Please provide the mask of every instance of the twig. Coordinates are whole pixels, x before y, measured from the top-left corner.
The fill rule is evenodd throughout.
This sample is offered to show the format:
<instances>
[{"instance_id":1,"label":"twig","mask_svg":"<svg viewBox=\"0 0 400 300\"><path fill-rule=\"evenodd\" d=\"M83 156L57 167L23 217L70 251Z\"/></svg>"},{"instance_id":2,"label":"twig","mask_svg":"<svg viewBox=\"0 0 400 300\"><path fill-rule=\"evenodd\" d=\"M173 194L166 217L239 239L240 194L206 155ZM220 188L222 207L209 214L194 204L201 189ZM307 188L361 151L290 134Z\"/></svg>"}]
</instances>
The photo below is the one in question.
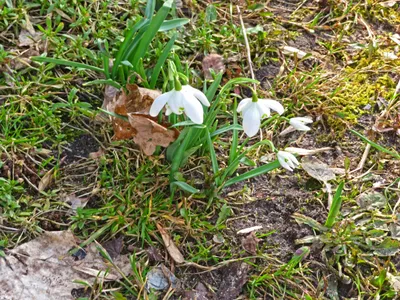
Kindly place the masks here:
<instances>
[{"instance_id":1,"label":"twig","mask_svg":"<svg viewBox=\"0 0 400 300\"><path fill-rule=\"evenodd\" d=\"M369 144L367 144L361 159L356 169L353 170L349 173L354 173L358 171L363 169L364 166L370 150L371 149L371 145Z\"/></svg>"},{"instance_id":2,"label":"twig","mask_svg":"<svg viewBox=\"0 0 400 300\"><path fill-rule=\"evenodd\" d=\"M240 21L243 34L245 42L246 50L247 54L247 58L249 66L251 77L254 81L255 79L255 77L252 64L250 48L247 36L246 29L244 25L244 24L240 8L237 4L237 9L239 16ZM254 82L253 86L254 88L254 92L256 89L256 85Z\"/></svg>"}]
</instances>

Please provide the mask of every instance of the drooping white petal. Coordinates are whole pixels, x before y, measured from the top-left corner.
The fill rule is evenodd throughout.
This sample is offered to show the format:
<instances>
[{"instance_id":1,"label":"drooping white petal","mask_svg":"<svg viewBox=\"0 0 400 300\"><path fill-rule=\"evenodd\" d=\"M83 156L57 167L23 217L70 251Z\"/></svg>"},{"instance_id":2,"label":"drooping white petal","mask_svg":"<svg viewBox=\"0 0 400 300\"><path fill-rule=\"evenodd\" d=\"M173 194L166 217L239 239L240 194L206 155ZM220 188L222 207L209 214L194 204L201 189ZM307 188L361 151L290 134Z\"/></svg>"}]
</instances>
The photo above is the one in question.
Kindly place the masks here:
<instances>
[{"instance_id":1,"label":"drooping white petal","mask_svg":"<svg viewBox=\"0 0 400 300\"><path fill-rule=\"evenodd\" d=\"M305 124L313 123L313 120L311 118L307 117L293 117L295 118L291 118L291 120L297 120Z\"/></svg>"},{"instance_id":2,"label":"drooping white petal","mask_svg":"<svg viewBox=\"0 0 400 300\"><path fill-rule=\"evenodd\" d=\"M252 99L250 98L246 98L242 100L241 101L238 106L237 108L237 112L241 112L244 108L252 102Z\"/></svg>"},{"instance_id":3,"label":"drooping white petal","mask_svg":"<svg viewBox=\"0 0 400 300\"><path fill-rule=\"evenodd\" d=\"M182 114L183 104L184 99L184 95L182 92L174 90L168 101L169 108L170 108L172 112L179 115Z\"/></svg>"},{"instance_id":4,"label":"drooping white petal","mask_svg":"<svg viewBox=\"0 0 400 300\"><path fill-rule=\"evenodd\" d=\"M284 107L278 101L269 99L259 99L259 102L262 102L264 106L265 105L271 109L275 111L280 115L284 113Z\"/></svg>"},{"instance_id":5,"label":"drooping white petal","mask_svg":"<svg viewBox=\"0 0 400 300\"><path fill-rule=\"evenodd\" d=\"M170 91L159 96L155 99L150 109L150 110L149 114L154 117L157 116L162 109L174 93L174 91Z\"/></svg>"},{"instance_id":6,"label":"drooping white petal","mask_svg":"<svg viewBox=\"0 0 400 300\"><path fill-rule=\"evenodd\" d=\"M260 113L261 118L266 117L270 117L270 109L268 105L261 101L259 101L258 103L257 101L259 111Z\"/></svg>"},{"instance_id":7,"label":"drooping white petal","mask_svg":"<svg viewBox=\"0 0 400 300\"><path fill-rule=\"evenodd\" d=\"M260 118L260 114L257 105L253 102L249 104L249 106L243 114L243 129L246 134L250 137L254 136L259 130L261 123Z\"/></svg>"},{"instance_id":8,"label":"drooping white petal","mask_svg":"<svg viewBox=\"0 0 400 300\"><path fill-rule=\"evenodd\" d=\"M184 99L183 102L183 108L184 106L185 113L191 120L193 122L197 124L202 124L203 122L203 108L200 102L192 95L186 94Z\"/></svg>"},{"instance_id":9,"label":"drooping white petal","mask_svg":"<svg viewBox=\"0 0 400 300\"><path fill-rule=\"evenodd\" d=\"M293 170L288 163L287 163L285 158L279 155L279 151L278 153L278 160L281 166L286 169L290 171L294 171Z\"/></svg>"},{"instance_id":10,"label":"drooping white petal","mask_svg":"<svg viewBox=\"0 0 400 300\"><path fill-rule=\"evenodd\" d=\"M278 151L277 156L280 163L282 167L290 171L291 171L299 165L299 163L295 156L293 154L283 151Z\"/></svg>"},{"instance_id":11,"label":"drooping white petal","mask_svg":"<svg viewBox=\"0 0 400 300\"><path fill-rule=\"evenodd\" d=\"M311 128L298 121L293 121L289 123L297 130L302 131L307 131L311 130Z\"/></svg>"},{"instance_id":12,"label":"drooping white petal","mask_svg":"<svg viewBox=\"0 0 400 300\"><path fill-rule=\"evenodd\" d=\"M187 92L194 95L203 105L209 107L210 105L210 104L207 98L204 93L199 90L194 88L189 85L186 85L182 86L182 91Z\"/></svg>"},{"instance_id":13,"label":"drooping white petal","mask_svg":"<svg viewBox=\"0 0 400 300\"><path fill-rule=\"evenodd\" d=\"M165 111L166 116L169 116L172 112L172 111L168 105L167 103L166 108L166 113Z\"/></svg>"},{"instance_id":14,"label":"drooping white petal","mask_svg":"<svg viewBox=\"0 0 400 300\"><path fill-rule=\"evenodd\" d=\"M294 117L296 118L291 118L289 122L291 126L293 126L296 130L303 131L307 131L312 129L304 124L312 123L313 122L312 119L304 117Z\"/></svg>"}]
</instances>

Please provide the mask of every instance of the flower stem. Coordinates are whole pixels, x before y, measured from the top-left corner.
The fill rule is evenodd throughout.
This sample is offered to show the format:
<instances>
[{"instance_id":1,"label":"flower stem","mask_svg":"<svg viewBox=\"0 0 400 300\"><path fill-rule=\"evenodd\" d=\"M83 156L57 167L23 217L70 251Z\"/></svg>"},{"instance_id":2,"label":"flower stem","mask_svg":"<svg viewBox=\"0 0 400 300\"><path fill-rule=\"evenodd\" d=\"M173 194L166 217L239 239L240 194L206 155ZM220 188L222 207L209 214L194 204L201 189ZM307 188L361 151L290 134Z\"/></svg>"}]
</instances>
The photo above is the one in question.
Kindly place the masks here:
<instances>
[{"instance_id":1,"label":"flower stem","mask_svg":"<svg viewBox=\"0 0 400 300\"><path fill-rule=\"evenodd\" d=\"M242 30L246 48L247 52L247 58L249 66L251 77L254 81L255 79L255 77L252 64L250 48L247 36L246 29L244 25L244 24L240 8L237 4L237 8L241 25ZM256 85L255 83L253 84L254 90L256 90Z\"/></svg>"}]
</instances>

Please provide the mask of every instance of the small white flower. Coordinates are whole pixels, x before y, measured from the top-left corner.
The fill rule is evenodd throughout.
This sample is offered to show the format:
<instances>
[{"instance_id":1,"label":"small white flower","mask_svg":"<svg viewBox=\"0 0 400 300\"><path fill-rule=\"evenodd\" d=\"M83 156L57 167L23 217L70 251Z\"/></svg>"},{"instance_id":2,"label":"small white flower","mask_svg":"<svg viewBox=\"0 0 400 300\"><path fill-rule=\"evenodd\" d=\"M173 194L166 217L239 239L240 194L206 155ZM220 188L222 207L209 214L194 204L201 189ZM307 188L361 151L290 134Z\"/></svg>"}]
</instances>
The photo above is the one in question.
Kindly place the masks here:
<instances>
[{"instance_id":1,"label":"small white flower","mask_svg":"<svg viewBox=\"0 0 400 300\"><path fill-rule=\"evenodd\" d=\"M281 115L284 111L284 108L278 101L269 99L260 99L256 102L252 102L252 98L246 98L241 101L238 106L237 111L242 112L243 118L243 129L246 134L250 137L254 136L258 131L260 127L261 123L261 119L265 117L269 117L271 113L271 109L275 111Z\"/></svg>"},{"instance_id":2,"label":"small white flower","mask_svg":"<svg viewBox=\"0 0 400 300\"><path fill-rule=\"evenodd\" d=\"M289 122L291 126L293 126L296 130L303 131L307 131L312 129L304 124L309 124L313 122L313 120L309 118L305 117L294 117L296 118L291 118Z\"/></svg>"},{"instance_id":3,"label":"small white flower","mask_svg":"<svg viewBox=\"0 0 400 300\"><path fill-rule=\"evenodd\" d=\"M288 152L284 151L278 151L277 155L278 159L279 162L282 167L290 171L292 171L300 164L294 155Z\"/></svg>"},{"instance_id":4,"label":"small white flower","mask_svg":"<svg viewBox=\"0 0 400 300\"><path fill-rule=\"evenodd\" d=\"M166 115L173 113L180 115L184 112L190 119L193 122L197 124L203 124L203 108L201 103L206 106L210 106L210 104L206 97L201 91L194 88L189 85L184 85L180 91L173 90L163 94L156 98L153 103L150 109L150 115L154 117L157 116L164 106L167 108Z\"/></svg>"}]
</instances>

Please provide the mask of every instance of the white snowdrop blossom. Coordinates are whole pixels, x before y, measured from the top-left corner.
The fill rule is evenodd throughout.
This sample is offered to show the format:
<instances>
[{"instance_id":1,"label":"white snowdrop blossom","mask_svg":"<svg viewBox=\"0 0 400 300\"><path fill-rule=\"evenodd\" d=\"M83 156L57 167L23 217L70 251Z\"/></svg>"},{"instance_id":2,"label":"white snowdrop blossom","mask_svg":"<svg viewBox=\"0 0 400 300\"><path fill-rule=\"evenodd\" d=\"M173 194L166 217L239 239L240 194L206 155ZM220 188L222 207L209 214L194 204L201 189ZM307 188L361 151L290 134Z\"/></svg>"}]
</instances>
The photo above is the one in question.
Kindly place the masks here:
<instances>
[{"instance_id":1,"label":"white snowdrop blossom","mask_svg":"<svg viewBox=\"0 0 400 300\"><path fill-rule=\"evenodd\" d=\"M242 112L243 118L243 129L246 134L250 137L254 136L259 130L261 123L261 119L265 118L270 116L272 109L281 115L284 111L284 108L278 101L269 99L257 99L259 100L254 102L252 98L244 98L239 104L237 108L237 112Z\"/></svg>"},{"instance_id":2,"label":"white snowdrop blossom","mask_svg":"<svg viewBox=\"0 0 400 300\"><path fill-rule=\"evenodd\" d=\"M155 99L150 109L150 115L154 117L157 116L164 106L166 106L166 115L173 113L179 115L185 113L193 123L199 124L203 124L203 108L201 104L208 107L210 104L205 95L201 91L194 88L189 85L183 85L180 91L175 89L161 95Z\"/></svg>"},{"instance_id":3,"label":"white snowdrop blossom","mask_svg":"<svg viewBox=\"0 0 400 300\"><path fill-rule=\"evenodd\" d=\"M312 129L304 124L309 124L313 122L313 120L309 118L305 117L294 117L289 120L290 125L296 129L296 130L303 131L307 131Z\"/></svg>"},{"instance_id":4,"label":"white snowdrop blossom","mask_svg":"<svg viewBox=\"0 0 400 300\"><path fill-rule=\"evenodd\" d=\"M290 171L292 171L300 164L296 158L293 154L285 151L278 151L277 156L279 162L282 167Z\"/></svg>"}]
</instances>

